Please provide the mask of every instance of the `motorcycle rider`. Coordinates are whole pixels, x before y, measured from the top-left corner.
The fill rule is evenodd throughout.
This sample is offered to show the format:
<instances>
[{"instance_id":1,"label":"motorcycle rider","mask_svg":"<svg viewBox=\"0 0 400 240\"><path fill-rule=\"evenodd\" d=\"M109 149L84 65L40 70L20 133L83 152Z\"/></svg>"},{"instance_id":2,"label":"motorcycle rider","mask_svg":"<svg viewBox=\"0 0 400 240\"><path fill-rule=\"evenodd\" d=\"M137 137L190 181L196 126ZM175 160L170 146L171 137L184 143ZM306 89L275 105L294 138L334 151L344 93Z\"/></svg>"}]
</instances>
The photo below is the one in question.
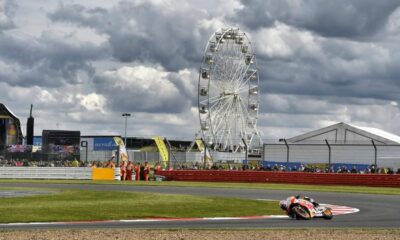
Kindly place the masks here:
<instances>
[{"instance_id":1,"label":"motorcycle rider","mask_svg":"<svg viewBox=\"0 0 400 240\"><path fill-rule=\"evenodd\" d=\"M316 206L320 205L311 198L306 196L305 195L302 199L299 194L295 196L291 196L289 197L285 200L281 200L279 204L280 208L285 211L289 217L294 218L296 217L294 212L292 210L291 205L297 201L295 200L303 199L313 204L315 208Z\"/></svg>"}]
</instances>

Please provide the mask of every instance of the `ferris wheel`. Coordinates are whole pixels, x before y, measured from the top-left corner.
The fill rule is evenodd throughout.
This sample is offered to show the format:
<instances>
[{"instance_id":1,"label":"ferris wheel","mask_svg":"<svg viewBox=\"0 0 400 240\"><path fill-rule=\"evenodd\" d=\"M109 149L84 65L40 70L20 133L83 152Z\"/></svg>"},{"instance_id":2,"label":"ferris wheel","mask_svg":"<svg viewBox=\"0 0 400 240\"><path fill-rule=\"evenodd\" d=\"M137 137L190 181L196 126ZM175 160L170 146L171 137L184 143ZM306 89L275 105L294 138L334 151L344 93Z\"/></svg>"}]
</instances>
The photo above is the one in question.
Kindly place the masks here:
<instances>
[{"instance_id":1,"label":"ferris wheel","mask_svg":"<svg viewBox=\"0 0 400 240\"><path fill-rule=\"evenodd\" d=\"M236 152L250 149L255 138L261 143L261 139L256 127L257 123L259 106L259 78L257 68L255 55L253 54L251 44L246 34L238 29L229 28L217 31L210 38L206 47L200 70L198 84L198 104L200 124L203 135L203 139L208 147L218 151L223 151Z\"/></svg>"}]
</instances>

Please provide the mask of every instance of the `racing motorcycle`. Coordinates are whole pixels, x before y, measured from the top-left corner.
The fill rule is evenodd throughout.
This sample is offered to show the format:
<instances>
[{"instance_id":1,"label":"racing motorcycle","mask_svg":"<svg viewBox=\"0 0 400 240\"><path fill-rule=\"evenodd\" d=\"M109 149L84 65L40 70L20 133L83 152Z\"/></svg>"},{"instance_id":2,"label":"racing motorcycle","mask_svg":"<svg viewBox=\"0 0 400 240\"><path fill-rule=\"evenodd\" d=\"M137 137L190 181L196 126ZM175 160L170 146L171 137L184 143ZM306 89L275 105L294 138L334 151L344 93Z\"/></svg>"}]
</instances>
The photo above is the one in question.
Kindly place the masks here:
<instances>
[{"instance_id":1,"label":"racing motorcycle","mask_svg":"<svg viewBox=\"0 0 400 240\"><path fill-rule=\"evenodd\" d=\"M303 198L289 197L289 198L280 202L281 208L285 210L289 217L294 218L299 220L300 219L309 220L313 218L318 218L331 219L333 218L332 209L328 207L320 205L309 198Z\"/></svg>"}]
</instances>

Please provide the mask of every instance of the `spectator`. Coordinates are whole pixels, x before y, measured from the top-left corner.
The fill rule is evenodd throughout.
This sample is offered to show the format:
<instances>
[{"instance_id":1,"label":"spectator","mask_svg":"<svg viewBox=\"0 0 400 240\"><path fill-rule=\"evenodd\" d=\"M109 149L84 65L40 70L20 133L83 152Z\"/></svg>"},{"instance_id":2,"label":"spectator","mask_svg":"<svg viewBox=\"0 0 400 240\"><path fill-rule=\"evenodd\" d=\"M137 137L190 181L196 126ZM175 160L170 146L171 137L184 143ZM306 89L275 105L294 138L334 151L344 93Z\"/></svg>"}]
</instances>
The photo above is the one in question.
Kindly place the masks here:
<instances>
[{"instance_id":1,"label":"spectator","mask_svg":"<svg viewBox=\"0 0 400 240\"><path fill-rule=\"evenodd\" d=\"M273 168L273 171L278 171L279 169L278 164L275 164Z\"/></svg>"},{"instance_id":2,"label":"spectator","mask_svg":"<svg viewBox=\"0 0 400 240\"><path fill-rule=\"evenodd\" d=\"M375 165L371 165L370 169L370 173L376 173L376 166Z\"/></svg>"},{"instance_id":3,"label":"spectator","mask_svg":"<svg viewBox=\"0 0 400 240\"><path fill-rule=\"evenodd\" d=\"M121 181L125 181L126 179L126 171L127 163L126 161L122 161L120 165L120 173Z\"/></svg>"},{"instance_id":4,"label":"spectator","mask_svg":"<svg viewBox=\"0 0 400 240\"><path fill-rule=\"evenodd\" d=\"M354 164L352 170L351 168L351 173L357 173L357 169L355 165Z\"/></svg>"},{"instance_id":5,"label":"spectator","mask_svg":"<svg viewBox=\"0 0 400 240\"><path fill-rule=\"evenodd\" d=\"M76 158L72 161L71 166L74 167L79 167L79 162Z\"/></svg>"},{"instance_id":6,"label":"spectator","mask_svg":"<svg viewBox=\"0 0 400 240\"><path fill-rule=\"evenodd\" d=\"M139 162L136 164L135 171L135 176L136 174L135 178L137 178L134 180L139 181L140 181L141 164Z\"/></svg>"},{"instance_id":7,"label":"spectator","mask_svg":"<svg viewBox=\"0 0 400 240\"><path fill-rule=\"evenodd\" d=\"M264 169L267 171L271 171L272 169L270 164L267 164L266 168Z\"/></svg>"},{"instance_id":8,"label":"spectator","mask_svg":"<svg viewBox=\"0 0 400 240\"><path fill-rule=\"evenodd\" d=\"M157 175L161 169L161 167L159 163L156 163L154 167L154 174Z\"/></svg>"},{"instance_id":9,"label":"spectator","mask_svg":"<svg viewBox=\"0 0 400 240\"><path fill-rule=\"evenodd\" d=\"M214 163L211 168L213 170L218 170L218 168L216 164Z\"/></svg>"},{"instance_id":10,"label":"spectator","mask_svg":"<svg viewBox=\"0 0 400 240\"><path fill-rule=\"evenodd\" d=\"M114 159L114 157L113 157L107 162L106 167L107 168L113 168L114 170L115 166L115 165L113 161Z\"/></svg>"},{"instance_id":11,"label":"spectator","mask_svg":"<svg viewBox=\"0 0 400 240\"><path fill-rule=\"evenodd\" d=\"M299 168L299 171L304 172L305 170L305 168L303 164L301 164Z\"/></svg>"},{"instance_id":12,"label":"spectator","mask_svg":"<svg viewBox=\"0 0 400 240\"><path fill-rule=\"evenodd\" d=\"M144 175L145 181L149 181L150 169L150 164L147 162L145 162Z\"/></svg>"},{"instance_id":13,"label":"spectator","mask_svg":"<svg viewBox=\"0 0 400 240\"><path fill-rule=\"evenodd\" d=\"M132 175L134 168L134 164L133 166L132 162L128 161L127 163L126 170L126 180L131 181L132 181Z\"/></svg>"}]
</instances>

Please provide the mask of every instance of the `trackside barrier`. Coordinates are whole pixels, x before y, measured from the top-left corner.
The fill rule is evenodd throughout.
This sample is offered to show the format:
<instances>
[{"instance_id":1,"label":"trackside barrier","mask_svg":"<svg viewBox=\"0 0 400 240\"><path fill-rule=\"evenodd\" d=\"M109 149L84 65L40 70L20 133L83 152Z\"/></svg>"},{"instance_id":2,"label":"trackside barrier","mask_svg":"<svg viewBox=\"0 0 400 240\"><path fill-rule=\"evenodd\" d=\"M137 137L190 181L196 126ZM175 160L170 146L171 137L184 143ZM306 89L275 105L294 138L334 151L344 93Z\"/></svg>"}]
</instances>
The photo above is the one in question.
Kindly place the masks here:
<instances>
[{"instance_id":1,"label":"trackside barrier","mask_svg":"<svg viewBox=\"0 0 400 240\"><path fill-rule=\"evenodd\" d=\"M94 168L96 169L92 169L92 180L114 180L114 177L115 173L114 169L110 168Z\"/></svg>"},{"instance_id":2,"label":"trackside barrier","mask_svg":"<svg viewBox=\"0 0 400 240\"><path fill-rule=\"evenodd\" d=\"M82 167L77 168L69 167L0 167L0 178L7 179L83 179L81 180L88 179L92 179L92 168Z\"/></svg>"},{"instance_id":3,"label":"trackside barrier","mask_svg":"<svg viewBox=\"0 0 400 240\"><path fill-rule=\"evenodd\" d=\"M176 170L172 171L162 171L157 174L166 177L166 180L185 181L219 182L246 182L269 183L283 183L306 184L331 185L342 185L365 186L399 187L400 187L400 175L378 174L352 174L348 173L344 174L334 173L314 173L292 172L279 172L257 171L225 171L203 170Z\"/></svg>"}]
</instances>

